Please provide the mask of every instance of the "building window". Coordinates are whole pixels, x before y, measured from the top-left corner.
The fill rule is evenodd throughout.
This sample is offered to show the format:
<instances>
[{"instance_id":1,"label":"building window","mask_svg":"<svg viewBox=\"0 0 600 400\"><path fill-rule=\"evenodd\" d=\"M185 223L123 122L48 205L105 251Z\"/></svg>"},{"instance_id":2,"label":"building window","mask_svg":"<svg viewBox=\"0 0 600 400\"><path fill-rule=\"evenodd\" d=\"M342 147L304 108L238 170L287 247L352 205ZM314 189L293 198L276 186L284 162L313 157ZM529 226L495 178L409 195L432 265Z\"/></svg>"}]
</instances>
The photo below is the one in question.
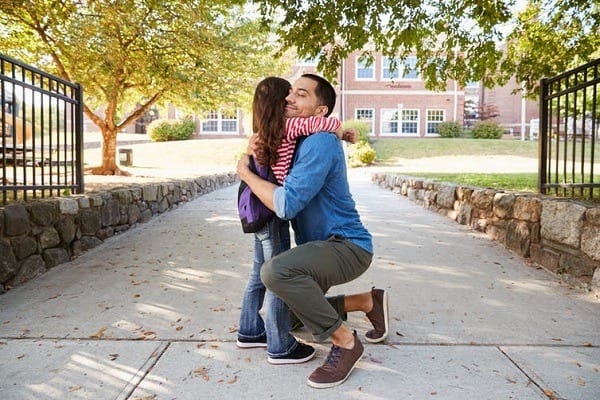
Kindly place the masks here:
<instances>
[{"instance_id":1,"label":"building window","mask_svg":"<svg viewBox=\"0 0 600 400\"><path fill-rule=\"evenodd\" d=\"M382 80L390 80L399 79L400 73L399 68L401 68L401 64L400 64L398 59L394 58L384 57L382 63Z\"/></svg>"},{"instance_id":2,"label":"building window","mask_svg":"<svg viewBox=\"0 0 600 400\"><path fill-rule=\"evenodd\" d=\"M363 121L369 124L369 130L368 134L373 136L374 113L374 109L366 108L359 108L355 109L355 119L361 121Z\"/></svg>"},{"instance_id":3,"label":"building window","mask_svg":"<svg viewBox=\"0 0 600 400\"><path fill-rule=\"evenodd\" d=\"M402 79L409 80L413 80L420 79L420 73L418 72L416 64L417 64L417 58L413 56L408 56L404 62L404 65Z\"/></svg>"},{"instance_id":4,"label":"building window","mask_svg":"<svg viewBox=\"0 0 600 400\"><path fill-rule=\"evenodd\" d=\"M201 125L202 129L202 133L225 134L238 134L238 121L236 112L228 113L224 113L215 111L211 111L206 114L204 119Z\"/></svg>"},{"instance_id":5,"label":"building window","mask_svg":"<svg viewBox=\"0 0 600 400\"><path fill-rule=\"evenodd\" d=\"M381 134L385 135L419 136L419 110L415 109L407 109L399 108L397 109L382 109L381 114Z\"/></svg>"},{"instance_id":6,"label":"building window","mask_svg":"<svg viewBox=\"0 0 600 400\"><path fill-rule=\"evenodd\" d=\"M426 123L426 135L435 135L439 134L438 128L441 123L445 121L445 110L441 110L427 110Z\"/></svg>"},{"instance_id":7,"label":"building window","mask_svg":"<svg viewBox=\"0 0 600 400\"><path fill-rule=\"evenodd\" d=\"M398 109L381 109L381 135L398 135Z\"/></svg>"},{"instance_id":8,"label":"building window","mask_svg":"<svg viewBox=\"0 0 600 400\"><path fill-rule=\"evenodd\" d=\"M401 118L401 129L400 134L410 136L418 136L419 134L418 128L419 124L419 110L415 109L402 109L400 114Z\"/></svg>"},{"instance_id":9,"label":"building window","mask_svg":"<svg viewBox=\"0 0 600 400\"><path fill-rule=\"evenodd\" d=\"M356 64L356 80L374 80L374 61L369 64L367 60L357 59Z\"/></svg>"}]
</instances>

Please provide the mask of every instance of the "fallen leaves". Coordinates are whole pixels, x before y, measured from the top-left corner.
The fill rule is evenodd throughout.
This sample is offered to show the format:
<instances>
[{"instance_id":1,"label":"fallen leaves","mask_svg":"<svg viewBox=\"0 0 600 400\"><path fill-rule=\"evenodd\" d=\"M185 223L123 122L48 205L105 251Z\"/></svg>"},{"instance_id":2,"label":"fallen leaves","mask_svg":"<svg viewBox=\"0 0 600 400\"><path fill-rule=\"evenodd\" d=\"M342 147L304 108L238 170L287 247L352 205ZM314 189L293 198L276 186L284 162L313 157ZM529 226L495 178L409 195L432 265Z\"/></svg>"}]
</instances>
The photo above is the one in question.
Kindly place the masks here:
<instances>
[{"instance_id":1,"label":"fallen leaves","mask_svg":"<svg viewBox=\"0 0 600 400\"><path fill-rule=\"evenodd\" d=\"M100 339L105 336L106 327L102 327L95 333L89 336L90 339Z\"/></svg>"},{"instance_id":2,"label":"fallen leaves","mask_svg":"<svg viewBox=\"0 0 600 400\"><path fill-rule=\"evenodd\" d=\"M193 378L201 377L203 380L207 381L211 380L208 374L209 369L205 367L201 367L195 369L191 371L190 376Z\"/></svg>"},{"instance_id":3,"label":"fallen leaves","mask_svg":"<svg viewBox=\"0 0 600 400\"><path fill-rule=\"evenodd\" d=\"M83 387L76 385L78 386L70 386L68 389L69 392L73 392L81 389Z\"/></svg>"}]
</instances>

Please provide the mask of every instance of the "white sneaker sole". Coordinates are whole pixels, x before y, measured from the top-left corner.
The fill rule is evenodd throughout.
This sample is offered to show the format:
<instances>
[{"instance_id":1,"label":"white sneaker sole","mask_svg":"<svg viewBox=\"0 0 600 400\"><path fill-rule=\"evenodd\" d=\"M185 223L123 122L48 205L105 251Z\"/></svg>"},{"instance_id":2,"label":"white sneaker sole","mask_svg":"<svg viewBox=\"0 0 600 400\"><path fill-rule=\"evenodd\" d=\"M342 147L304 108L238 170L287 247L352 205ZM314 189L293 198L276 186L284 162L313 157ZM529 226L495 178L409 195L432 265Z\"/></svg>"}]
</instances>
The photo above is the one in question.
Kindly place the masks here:
<instances>
[{"instance_id":1,"label":"white sneaker sole","mask_svg":"<svg viewBox=\"0 0 600 400\"><path fill-rule=\"evenodd\" d=\"M389 298L388 291L384 290L382 303L384 315L385 330L383 335L379 338L375 339L371 339L365 336L365 340L370 343L378 343L384 341L388 337L389 331Z\"/></svg>"},{"instance_id":2,"label":"white sneaker sole","mask_svg":"<svg viewBox=\"0 0 600 400\"><path fill-rule=\"evenodd\" d=\"M276 358L268 357L267 360L270 364L275 365L297 364L303 363L308 361L315 357L316 352L314 349L313 351L310 355L300 359L282 358Z\"/></svg>"},{"instance_id":3,"label":"white sneaker sole","mask_svg":"<svg viewBox=\"0 0 600 400\"><path fill-rule=\"evenodd\" d=\"M348 378L358 363L362 358L364 354L364 348L363 351L347 374L344 378L340 380L335 382L321 383L314 382L309 379L307 379L307 384L312 387L315 388L320 389L324 389L334 387L339 385L345 382Z\"/></svg>"},{"instance_id":4,"label":"white sneaker sole","mask_svg":"<svg viewBox=\"0 0 600 400\"><path fill-rule=\"evenodd\" d=\"M268 344L264 343L250 343L240 342L239 340L237 341L236 342L236 346L239 348L247 349L252 348L266 348Z\"/></svg>"}]
</instances>

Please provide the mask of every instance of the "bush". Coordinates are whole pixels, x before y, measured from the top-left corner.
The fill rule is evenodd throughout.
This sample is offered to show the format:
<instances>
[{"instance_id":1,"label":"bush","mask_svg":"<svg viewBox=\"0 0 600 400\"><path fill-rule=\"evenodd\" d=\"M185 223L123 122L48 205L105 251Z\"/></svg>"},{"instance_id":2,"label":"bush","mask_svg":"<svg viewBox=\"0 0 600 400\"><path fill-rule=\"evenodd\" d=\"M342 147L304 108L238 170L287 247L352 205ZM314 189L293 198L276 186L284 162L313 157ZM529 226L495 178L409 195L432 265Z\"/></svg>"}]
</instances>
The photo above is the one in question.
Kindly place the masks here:
<instances>
[{"instance_id":1,"label":"bush","mask_svg":"<svg viewBox=\"0 0 600 400\"><path fill-rule=\"evenodd\" d=\"M496 121L480 121L475 124L472 131L473 138L486 139L498 139L502 138L503 134L503 130Z\"/></svg>"},{"instance_id":2,"label":"bush","mask_svg":"<svg viewBox=\"0 0 600 400\"><path fill-rule=\"evenodd\" d=\"M351 129L357 130L358 138L356 144L351 144L348 148L348 153L349 165L352 167L357 167L372 164L376 157L376 152L370 144L371 137L368 134L371 129L370 123L363 121L354 119L346 121L342 124L344 130Z\"/></svg>"},{"instance_id":3,"label":"bush","mask_svg":"<svg viewBox=\"0 0 600 400\"><path fill-rule=\"evenodd\" d=\"M149 124L147 128L148 134L152 140L156 142L178 140L188 140L195 131L195 122L190 118L186 118L181 120L172 120L158 119Z\"/></svg>"},{"instance_id":4,"label":"bush","mask_svg":"<svg viewBox=\"0 0 600 400\"><path fill-rule=\"evenodd\" d=\"M462 127L456 122L443 122L438 125L438 132L441 137L448 138L452 138L459 137L462 133Z\"/></svg>"},{"instance_id":5,"label":"bush","mask_svg":"<svg viewBox=\"0 0 600 400\"><path fill-rule=\"evenodd\" d=\"M376 152L367 141L359 141L355 144L349 146L349 165L352 167L357 167L372 164L375 160L376 156Z\"/></svg>"}]
</instances>

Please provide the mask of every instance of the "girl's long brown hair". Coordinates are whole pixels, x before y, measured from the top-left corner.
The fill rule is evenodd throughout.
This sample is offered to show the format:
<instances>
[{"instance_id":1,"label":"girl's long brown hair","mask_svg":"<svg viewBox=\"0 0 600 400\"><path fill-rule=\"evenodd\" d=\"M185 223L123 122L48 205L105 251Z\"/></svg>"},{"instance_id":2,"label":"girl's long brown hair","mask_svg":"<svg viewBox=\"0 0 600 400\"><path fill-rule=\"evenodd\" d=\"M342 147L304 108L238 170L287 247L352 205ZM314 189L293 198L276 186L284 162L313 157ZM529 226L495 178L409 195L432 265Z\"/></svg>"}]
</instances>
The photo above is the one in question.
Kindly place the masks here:
<instances>
[{"instance_id":1,"label":"girl's long brown hair","mask_svg":"<svg viewBox=\"0 0 600 400\"><path fill-rule=\"evenodd\" d=\"M258 84L255 90L253 101L253 132L258 134L257 146L255 153L257 161L262 165L271 165L275 164L278 158L277 149L281 144L285 130L285 107L286 103L285 99L288 95L292 86L286 79L275 77L267 77Z\"/></svg>"}]
</instances>

